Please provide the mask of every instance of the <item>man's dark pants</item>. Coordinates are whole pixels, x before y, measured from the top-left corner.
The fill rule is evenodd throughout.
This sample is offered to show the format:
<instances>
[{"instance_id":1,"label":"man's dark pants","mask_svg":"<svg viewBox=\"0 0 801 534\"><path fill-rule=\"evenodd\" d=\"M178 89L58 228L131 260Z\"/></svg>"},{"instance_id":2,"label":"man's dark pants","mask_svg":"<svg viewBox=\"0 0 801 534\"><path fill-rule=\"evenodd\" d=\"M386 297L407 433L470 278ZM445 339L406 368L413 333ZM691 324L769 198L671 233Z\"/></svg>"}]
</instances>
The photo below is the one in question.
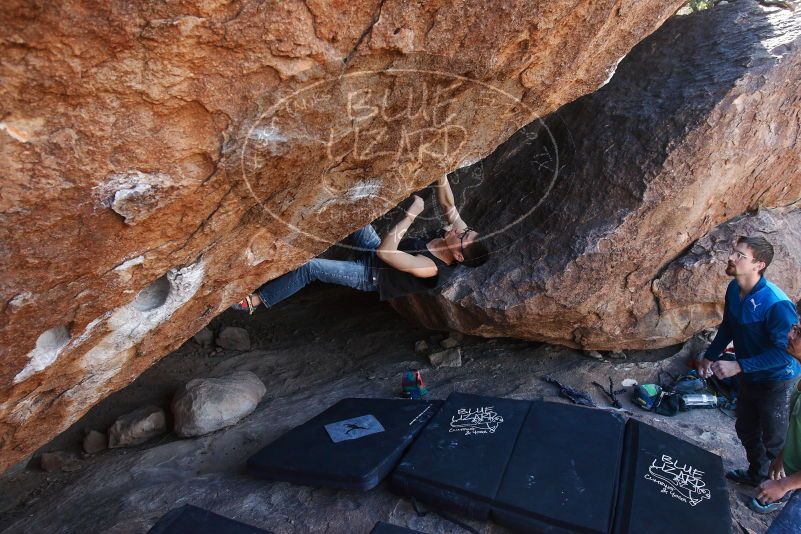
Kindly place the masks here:
<instances>
[{"instance_id":1,"label":"man's dark pants","mask_svg":"<svg viewBox=\"0 0 801 534\"><path fill-rule=\"evenodd\" d=\"M749 474L755 481L761 481L767 478L770 465L783 447L788 426L788 405L796 380L769 382L761 382L749 383L741 379L739 383L735 426L737 434L745 449L749 465Z\"/></svg>"}]
</instances>

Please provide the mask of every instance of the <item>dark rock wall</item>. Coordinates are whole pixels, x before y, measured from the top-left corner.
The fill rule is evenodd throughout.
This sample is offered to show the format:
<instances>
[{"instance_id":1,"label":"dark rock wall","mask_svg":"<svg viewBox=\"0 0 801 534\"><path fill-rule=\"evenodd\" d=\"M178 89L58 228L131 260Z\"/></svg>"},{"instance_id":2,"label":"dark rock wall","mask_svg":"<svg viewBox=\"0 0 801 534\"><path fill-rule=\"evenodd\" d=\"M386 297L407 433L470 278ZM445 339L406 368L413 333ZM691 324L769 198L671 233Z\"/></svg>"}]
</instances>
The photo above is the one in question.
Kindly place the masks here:
<instances>
[{"instance_id":1,"label":"dark rock wall","mask_svg":"<svg viewBox=\"0 0 801 534\"><path fill-rule=\"evenodd\" d=\"M800 152L801 21L793 12L746 1L726 4L689 16L672 18L623 60L608 85L525 128L475 167L456 172L456 180L471 180L478 184L463 210L466 221L485 232L495 252L489 262L476 270L464 268L436 297L415 297L394 303L398 309L434 328L450 328L482 335L506 335L593 349L646 348L671 345L720 320L726 253L720 246L706 264L691 263L698 276L664 279L665 269L703 237L732 218L761 207L791 207L801 199ZM776 227L767 236L780 244L794 243L790 222L793 211L775 212ZM776 268L769 274L795 298L799 299L798 269ZM799 248L780 247L779 254L785 266L798 266Z\"/></svg>"}]
</instances>

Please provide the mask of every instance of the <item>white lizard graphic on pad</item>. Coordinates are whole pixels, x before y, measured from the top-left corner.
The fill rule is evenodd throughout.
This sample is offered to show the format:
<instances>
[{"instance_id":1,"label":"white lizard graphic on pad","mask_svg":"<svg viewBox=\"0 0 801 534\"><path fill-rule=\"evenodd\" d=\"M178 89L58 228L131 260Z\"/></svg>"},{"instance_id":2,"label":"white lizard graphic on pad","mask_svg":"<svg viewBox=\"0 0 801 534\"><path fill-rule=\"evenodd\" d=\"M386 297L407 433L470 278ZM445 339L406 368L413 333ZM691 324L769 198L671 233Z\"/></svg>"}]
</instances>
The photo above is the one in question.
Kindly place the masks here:
<instances>
[{"instance_id":1,"label":"white lizard graphic on pad","mask_svg":"<svg viewBox=\"0 0 801 534\"><path fill-rule=\"evenodd\" d=\"M449 432L464 432L466 436L480 434L494 433L503 421L503 417L498 414L494 411L492 406L476 408L463 408L457 410L457 415L452 416Z\"/></svg>"},{"instance_id":2,"label":"white lizard graphic on pad","mask_svg":"<svg viewBox=\"0 0 801 534\"><path fill-rule=\"evenodd\" d=\"M661 460L654 459L644 478L662 486L662 493L670 494L674 498L694 506L706 499L711 499L711 493L702 479L704 472L687 465L679 466L678 462L667 455L662 455Z\"/></svg>"}]
</instances>

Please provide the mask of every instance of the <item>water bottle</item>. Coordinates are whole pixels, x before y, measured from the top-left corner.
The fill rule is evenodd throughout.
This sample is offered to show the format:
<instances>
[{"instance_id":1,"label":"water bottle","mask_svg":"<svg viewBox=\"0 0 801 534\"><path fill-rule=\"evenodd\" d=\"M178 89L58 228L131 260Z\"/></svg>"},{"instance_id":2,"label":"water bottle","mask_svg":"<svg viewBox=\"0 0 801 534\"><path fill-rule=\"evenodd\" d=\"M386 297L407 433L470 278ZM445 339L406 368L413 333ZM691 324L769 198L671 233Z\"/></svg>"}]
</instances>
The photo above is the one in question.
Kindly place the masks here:
<instances>
[{"instance_id":1,"label":"water bottle","mask_svg":"<svg viewBox=\"0 0 801 534\"><path fill-rule=\"evenodd\" d=\"M687 408L703 408L707 407L712 408L716 407L718 403L717 396L713 394L701 393L693 393L682 395L682 400Z\"/></svg>"}]
</instances>

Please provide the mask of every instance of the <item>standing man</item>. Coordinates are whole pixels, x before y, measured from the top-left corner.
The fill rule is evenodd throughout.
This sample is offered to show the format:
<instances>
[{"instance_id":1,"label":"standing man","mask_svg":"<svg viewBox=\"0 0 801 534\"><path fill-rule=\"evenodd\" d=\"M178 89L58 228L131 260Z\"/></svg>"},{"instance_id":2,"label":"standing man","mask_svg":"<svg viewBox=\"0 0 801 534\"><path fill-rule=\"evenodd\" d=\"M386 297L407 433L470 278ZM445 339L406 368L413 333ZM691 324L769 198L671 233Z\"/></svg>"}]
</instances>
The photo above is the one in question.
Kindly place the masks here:
<instances>
[{"instance_id":1,"label":"standing man","mask_svg":"<svg viewBox=\"0 0 801 534\"><path fill-rule=\"evenodd\" d=\"M738 396L735 425L737 434L745 449L749 465L748 469L734 469L726 474L727 478L739 483L756 486L767 479L769 467L782 449L788 424L787 409L790 394L796 379L801 373L801 365L787 352L789 331L798 320L794 305L782 290L762 276L773 259L773 246L763 237L740 237L728 259L726 274L735 277L727 288L723 318L715 338L707 350L700 364L700 374L706 378L713 374L719 378L738 377ZM736 361L719 360L720 355L732 340L736 356Z\"/></svg>"}]
</instances>

